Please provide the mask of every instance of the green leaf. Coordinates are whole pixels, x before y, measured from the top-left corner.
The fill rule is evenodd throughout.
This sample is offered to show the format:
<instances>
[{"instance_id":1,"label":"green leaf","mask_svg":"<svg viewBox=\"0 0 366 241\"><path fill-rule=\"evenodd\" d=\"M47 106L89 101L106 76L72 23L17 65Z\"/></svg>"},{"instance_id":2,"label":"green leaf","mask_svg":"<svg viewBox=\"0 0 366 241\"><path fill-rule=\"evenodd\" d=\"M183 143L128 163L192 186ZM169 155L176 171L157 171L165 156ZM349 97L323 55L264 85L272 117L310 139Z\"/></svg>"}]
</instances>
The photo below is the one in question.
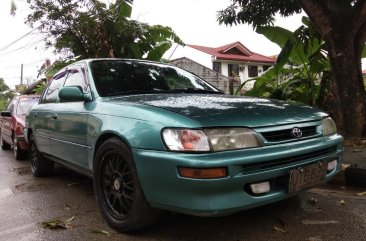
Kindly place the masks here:
<instances>
[{"instance_id":1,"label":"green leaf","mask_svg":"<svg viewBox=\"0 0 366 241\"><path fill-rule=\"evenodd\" d=\"M107 231L105 230L91 230L91 233L102 234L108 236L112 235Z\"/></svg>"},{"instance_id":2,"label":"green leaf","mask_svg":"<svg viewBox=\"0 0 366 241\"><path fill-rule=\"evenodd\" d=\"M366 58L366 46L365 44L363 50L362 54L362 58Z\"/></svg>"},{"instance_id":3,"label":"green leaf","mask_svg":"<svg viewBox=\"0 0 366 241\"><path fill-rule=\"evenodd\" d=\"M261 26L256 29L256 32L263 35L273 42L280 46L282 48L283 48L289 39L293 37L293 33L290 31L284 28L276 26Z\"/></svg>"}]
</instances>

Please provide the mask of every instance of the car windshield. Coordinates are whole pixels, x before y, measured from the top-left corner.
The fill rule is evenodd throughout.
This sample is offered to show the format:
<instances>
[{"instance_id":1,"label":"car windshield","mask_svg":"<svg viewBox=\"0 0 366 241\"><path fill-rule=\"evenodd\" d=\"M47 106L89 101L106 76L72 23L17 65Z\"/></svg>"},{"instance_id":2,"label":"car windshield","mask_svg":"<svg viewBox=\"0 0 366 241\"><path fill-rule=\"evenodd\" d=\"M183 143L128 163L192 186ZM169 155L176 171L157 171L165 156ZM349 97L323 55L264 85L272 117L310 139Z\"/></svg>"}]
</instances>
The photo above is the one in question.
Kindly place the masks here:
<instances>
[{"instance_id":1,"label":"car windshield","mask_svg":"<svg viewBox=\"0 0 366 241\"><path fill-rule=\"evenodd\" d=\"M198 77L182 69L161 64L145 62L140 62L124 60L98 60L91 63L91 70L97 90L100 96L111 96L129 94L134 94L164 92L213 93L222 93Z\"/></svg>"},{"instance_id":2,"label":"car windshield","mask_svg":"<svg viewBox=\"0 0 366 241\"><path fill-rule=\"evenodd\" d=\"M19 99L19 103L17 109L17 115L26 115L30 108L37 103L39 98L37 97L24 97L26 98L21 98Z\"/></svg>"}]
</instances>

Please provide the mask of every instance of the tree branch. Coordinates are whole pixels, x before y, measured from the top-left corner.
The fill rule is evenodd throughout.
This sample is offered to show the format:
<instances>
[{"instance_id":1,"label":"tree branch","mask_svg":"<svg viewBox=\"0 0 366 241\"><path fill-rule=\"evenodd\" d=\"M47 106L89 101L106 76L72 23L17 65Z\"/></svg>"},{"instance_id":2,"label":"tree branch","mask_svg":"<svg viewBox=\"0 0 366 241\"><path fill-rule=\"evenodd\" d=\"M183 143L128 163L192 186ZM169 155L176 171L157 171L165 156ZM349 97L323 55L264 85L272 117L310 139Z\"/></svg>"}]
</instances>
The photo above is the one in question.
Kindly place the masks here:
<instances>
[{"instance_id":1,"label":"tree branch","mask_svg":"<svg viewBox=\"0 0 366 241\"><path fill-rule=\"evenodd\" d=\"M317 29L322 36L324 40L327 40L332 33L333 29L333 25L330 16L331 15L329 11L322 1L316 0L300 0L300 4L306 13L315 25Z\"/></svg>"}]
</instances>

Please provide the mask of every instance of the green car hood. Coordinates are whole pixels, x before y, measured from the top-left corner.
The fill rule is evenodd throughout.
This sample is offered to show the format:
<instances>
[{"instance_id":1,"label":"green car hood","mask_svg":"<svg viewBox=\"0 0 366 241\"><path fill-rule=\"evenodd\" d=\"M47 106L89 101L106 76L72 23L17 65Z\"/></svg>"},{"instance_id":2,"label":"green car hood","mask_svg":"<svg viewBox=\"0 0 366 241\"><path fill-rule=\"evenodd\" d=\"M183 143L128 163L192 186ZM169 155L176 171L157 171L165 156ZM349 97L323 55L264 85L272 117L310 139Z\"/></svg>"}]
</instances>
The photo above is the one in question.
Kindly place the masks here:
<instances>
[{"instance_id":1,"label":"green car hood","mask_svg":"<svg viewBox=\"0 0 366 241\"><path fill-rule=\"evenodd\" d=\"M203 126L245 126L250 127L269 126L282 124L286 124L319 120L327 115L325 113L313 108L302 104L261 98L220 95L215 94L211 95L203 94L146 94L140 95L125 96L112 99L112 101L131 102L131 104L139 104L153 107L160 108L186 116L198 122Z\"/></svg>"}]
</instances>

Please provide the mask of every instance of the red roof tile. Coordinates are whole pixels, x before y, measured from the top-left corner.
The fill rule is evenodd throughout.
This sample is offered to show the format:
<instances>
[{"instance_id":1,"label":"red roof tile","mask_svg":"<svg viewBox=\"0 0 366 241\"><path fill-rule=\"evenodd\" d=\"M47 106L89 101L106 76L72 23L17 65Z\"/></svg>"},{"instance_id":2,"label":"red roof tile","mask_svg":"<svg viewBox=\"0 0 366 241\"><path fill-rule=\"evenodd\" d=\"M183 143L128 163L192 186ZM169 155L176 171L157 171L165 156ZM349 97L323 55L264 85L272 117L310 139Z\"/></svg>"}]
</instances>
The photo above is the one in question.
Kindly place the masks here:
<instances>
[{"instance_id":1,"label":"red roof tile","mask_svg":"<svg viewBox=\"0 0 366 241\"><path fill-rule=\"evenodd\" d=\"M233 43L232 43L222 46L216 48L194 45L186 44L190 47L206 53L216 57L216 59L221 60L230 60L239 61L252 62L269 63L274 64L276 59L255 53L251 51L238 41ZM236 49L238 53L233 53L229 51L233 49Z\"/></svg>"}]
</instances>

